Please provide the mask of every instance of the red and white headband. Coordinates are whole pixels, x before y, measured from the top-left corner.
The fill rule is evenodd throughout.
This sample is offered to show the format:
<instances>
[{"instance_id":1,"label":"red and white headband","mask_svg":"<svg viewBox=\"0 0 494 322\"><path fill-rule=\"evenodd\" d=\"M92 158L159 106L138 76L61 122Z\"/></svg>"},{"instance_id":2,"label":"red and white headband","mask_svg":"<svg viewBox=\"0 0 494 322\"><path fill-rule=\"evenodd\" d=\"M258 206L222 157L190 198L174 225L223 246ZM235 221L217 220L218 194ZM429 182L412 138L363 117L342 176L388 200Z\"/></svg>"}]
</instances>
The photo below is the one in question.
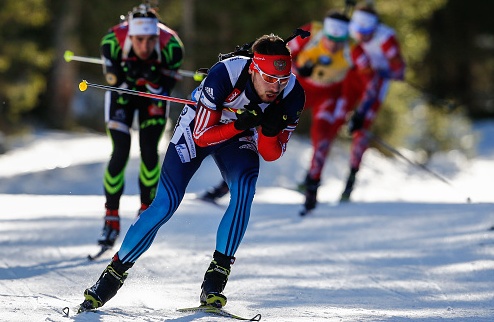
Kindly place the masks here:
<instances>
[{"instance_id":1,"label":"red and white headband","mask_svg":"<svg viewBox=\"0 0 494 322\"><path fill-rule=\"evenodd\" d=\"M270 75L279 76L285 76L290 75L291 71L291 57L288 55L269 55L254 53L253 62L265 73ZM253 66L250 67L253 68Z\"/></svg>"}]
</instances>

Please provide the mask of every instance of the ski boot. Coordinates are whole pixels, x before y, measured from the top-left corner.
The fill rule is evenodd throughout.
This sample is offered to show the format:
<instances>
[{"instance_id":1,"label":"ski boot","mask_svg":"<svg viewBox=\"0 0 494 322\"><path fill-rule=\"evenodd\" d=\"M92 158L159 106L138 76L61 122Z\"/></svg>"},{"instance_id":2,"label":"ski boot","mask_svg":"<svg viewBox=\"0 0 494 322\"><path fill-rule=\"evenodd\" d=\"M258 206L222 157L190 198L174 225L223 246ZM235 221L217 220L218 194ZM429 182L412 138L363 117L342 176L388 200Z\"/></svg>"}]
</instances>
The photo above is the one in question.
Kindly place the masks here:
<instances>
[{"instance_id":1,"label":"ski boot","mask_svg":"<svg viewBox=\"0 0 494 322\"><path fill-rule=\"evenodd\" d=\"M91 287L85 290L84 295L85 300L81 304L77 313L93 310L102 306L109 300L116 295L117 291L120 289L128 275L127 270L132 267L132 263L125 264L121 263L118 257L116 253L111 262L103 272L96 283Z\"/></svg>"},{"instance_id":2,"label":"ski boot","mask_svg":"<svg viewBox=\"0 0 494 322\"><path fill-rule=\"evenodd\" d=\"M227 183L223 180L220 184L207 190L200 198L201 200L209 202L216 203L216 201L225 195L229 192L229 189Z\"/></svg>"},{"instance_id":3,"label":"ski boot","mask_svg":"<svg viewBox=\"0 0 494 322\"><path fill-rule=\"evenodd\" d=\"M227 299L222 293L226 285L230 271L231 266L236 258L224 255L216 250L213 257L213 258L205 274L203 282L201 286L201 292L200 299L201 305L208 305L217 308L221 308L226 305Z\"/></svg>"},{"instance_id":4,"label":"ski boot","mask_svg":"<svg viewBox=\"0 0 494 322\"><path fill-rule=\"evenodd\" d=\"M105 222L100 238L97 243L103 247L112 248L120 232L120 219L119 215L118 210L106 209L106 214L104 218Z\"/></svg>"},{"instance_id":5,"label":"ski boot","mask_svg":"<svg viewBox=\"0 0 494 322\"><path fill-rule=\"evenodd\" d=\"M349 202L350 200L350 196L353 190L354 185L356 178L356 174L358 171L358 169L352 168L350 171L345 188L341 195L340 202Z\"/></svg>"},{"instance_id":6,"label":"ski boot","mask_svg":"<svg viewBox=\"0 0 494 322\"><path fill-rule=\"evenodd\" d=\"M301 216L304 216L314 209L315 209L317 202L317 191L320 184L320 178L319 180L313 179L308 175L307 176L304 184L305 186L305 197L304 208L300 213Z\"/></svg>"}]
</instances>

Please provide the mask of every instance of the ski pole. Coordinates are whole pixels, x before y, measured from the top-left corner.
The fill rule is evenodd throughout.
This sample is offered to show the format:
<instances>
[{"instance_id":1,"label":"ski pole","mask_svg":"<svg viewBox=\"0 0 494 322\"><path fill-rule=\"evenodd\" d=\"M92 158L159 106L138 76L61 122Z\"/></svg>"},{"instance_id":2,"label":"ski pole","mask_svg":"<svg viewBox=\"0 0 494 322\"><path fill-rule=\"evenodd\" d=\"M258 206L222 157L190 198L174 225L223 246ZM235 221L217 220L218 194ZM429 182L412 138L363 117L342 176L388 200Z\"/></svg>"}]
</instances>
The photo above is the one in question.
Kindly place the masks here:
<instances>
[{"instance_id":1,"label":"ski pole","mask_svg":"<svg viewBox=\"0 0 494 322\"><path fill-rule=\"evenodd\" d=\"M144 97L169 101L173 102L193 105L197 105L197 102L190 100L168 96L150 93L122 88L118 88L110 86L98 84L90 83L83 79L79 84L79 90L82 92L86 91L88 87L90 87L107 90L139 96ZM245 110L231 107L224 107L223 110L227 110L236 114L241 114L245 112ZM255 111L247 111L250 113L257 115Z\"/></svg>"},{"instance_id":2,"label":"ski pole","mask_svg":"<svg viewBox=\"0 0 494 322\"><path fill-rule=\"evenodd\" d=\"M184 76L185 77L192 77L196 81L202 81L205 75L204 74L191 71L187 70L182 70L180 69L176 71L170 70L162 70L165 75L179 79ZM64 60L67 62L75 61L91 63L96 64L103 64L104 62L102 59L93 57L87 57L74 55L73 51L66 50L64 54Z\"/></svg>"},{"instance_id":3,"label":"ski pole","mask_svg":"<svg viewBox=\"0 0 494 322\"><path fill-rule=\"evenodd\" d=\"M413 161L405 156L396 149L376 135L368 131L367 132L367 136L373 141L389 151L397 156L401 158L410 164L419 168L429 173L438 179L447 184L451 186L452 186L452 183L448 180L442 176L435 172L430 169L423 164L419 163L420 162Z\"/></svg>"},{"instance_id":4,"label":"ski pole","mask_svg":"<svg viewBox=\"0 0 494 322\"><path fill-rule=\"evenodd\" d=\"M408 158L401 153L395 148L386 142L376 135L366 130L366 135L373 141L376 143L407 162L412 165L417 167L425 171L441 181L446 184L455 189L457 189L449 180L425 166L425 165L415 161L413 161ZM466 202L471 204L471 200L470 196L466 196ZM465 195L462 191L461 194Z\"/></svg>"},{"instance_id":5,"label":"ski pole","mask_svg":"<svg viewBox=\"0 0 494 322\"><path fill-rule=\"evenodd\" d=\"M79 90L83 92L87 90L88 87L90 87L107 90L139 96L144 97L156 99L169 101L179 103L195 105L197 104L197 102L190 100L162 95L127 89L123 88L119 88L105 85L90 83L85 80L79 83Z\"/></svg>"},{"instance_id":6,"label":"ski pole","mask_svg":"<svg viewBox=\"0 0 494 322\"><path fill-rule=\"evenodd\" d=\"M103 60L99 58L88 57L78 56L74 55L74 53L70 51L66 50L64 54L64 60L67 62L75 61L92 63L95 64L103 64Z\"/></svg>"}]
</instances>

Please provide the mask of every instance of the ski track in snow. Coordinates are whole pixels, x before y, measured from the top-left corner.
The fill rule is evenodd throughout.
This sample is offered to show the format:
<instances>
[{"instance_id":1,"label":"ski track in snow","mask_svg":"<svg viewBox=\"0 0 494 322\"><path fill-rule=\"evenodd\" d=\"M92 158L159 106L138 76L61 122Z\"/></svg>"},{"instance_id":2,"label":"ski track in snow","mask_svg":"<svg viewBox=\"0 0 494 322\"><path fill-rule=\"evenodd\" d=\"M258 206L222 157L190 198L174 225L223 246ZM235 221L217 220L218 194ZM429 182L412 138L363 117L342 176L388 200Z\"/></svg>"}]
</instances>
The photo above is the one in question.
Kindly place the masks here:
<instances>
[{"instance_id":1,"label":"ski track in snow","mask_svg":"<svg viewBox=\"0 0 494 322\"><path fill-rule=\"evenodd\" d=\"M283 159L273 163L263 163L248 230L236 255L237 259L225 291L229 301L226 309L235 314L251 317L261 312L263 321L494 321L494 232L488 229L494 225L494 210L491 191L485 187L494 175L493 164L494 149L484 145L475 161L439 155L430 167L449 178L454 186L449 186L420 170L394 159L387 159L372 149L366 154L351 203L336 205L347 171L348 152L345 144L338 143L333 148L321 188L318 208L304 219L297 215L304 197L291 189L304 177L310 154L310 147L305 139L293 138ZM119 245L91 263L86 257L99 251L96 241L101 228L104 204L101 179L109 154L109 142L104 135L48 132L24 142L8 153L0 156L0 315L0 321L223 321L230 320L198 313L180 313L175 309L197 305L201 282L214 248L216 230L222 214L222 208L195 200L193 196L219 181L221 175L209 158L194 178L183 202L176 214L159 232L154 243L129 272L129 277L116 296L98 311L74 315L74 311L83 298L83 290L94 283ZM131 159L128 165L126 190L121 202L122 237L134 219L139 204L136 180L138 165L137 145L134 139ZM69 318L63 316L62 309L67 306L71 309ZM228 201L226 196L219 202L224 208ZM159 150L162 155L165 147L164 142ZM467 195L474 202L465 203Z\"/></svg>"}]
</instances>

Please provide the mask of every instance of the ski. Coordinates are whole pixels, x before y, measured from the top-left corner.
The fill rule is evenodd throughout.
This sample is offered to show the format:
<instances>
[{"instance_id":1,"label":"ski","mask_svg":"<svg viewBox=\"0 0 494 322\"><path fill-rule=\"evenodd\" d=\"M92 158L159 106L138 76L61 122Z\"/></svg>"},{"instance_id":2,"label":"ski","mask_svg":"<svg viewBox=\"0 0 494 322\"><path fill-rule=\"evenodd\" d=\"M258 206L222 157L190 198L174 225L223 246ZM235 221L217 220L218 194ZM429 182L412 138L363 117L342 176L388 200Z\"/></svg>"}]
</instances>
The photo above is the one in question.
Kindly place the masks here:
<instances>
[{"instance_id":1,"label":"ski","mask_svg":"<svg viewBox=\"0 0 494 322\"><path fill-rule=\"evenodd\" d=\"M111 248L113 247L106 245L101 245L99 252L94 255L90 255L90 253L87 257L89 261L93 261L97 259L102 256L105 252Z\"/></svg>"},{"instance_id":2,"label":"ski","mask_svg":"<svg viewBox=\"0 0 494 322\"><path fill-rule=\"evenodd\" d=\"M209 305L199 305L201 306L185 308L178 309L179 312L200 312L221 316L238 320L251 321L260 321L261 319L261 314L256 314L254 317L250 318L241 317L241 316L233 314L221 308L217 308Z\"/></svg>"}]
</instances>

